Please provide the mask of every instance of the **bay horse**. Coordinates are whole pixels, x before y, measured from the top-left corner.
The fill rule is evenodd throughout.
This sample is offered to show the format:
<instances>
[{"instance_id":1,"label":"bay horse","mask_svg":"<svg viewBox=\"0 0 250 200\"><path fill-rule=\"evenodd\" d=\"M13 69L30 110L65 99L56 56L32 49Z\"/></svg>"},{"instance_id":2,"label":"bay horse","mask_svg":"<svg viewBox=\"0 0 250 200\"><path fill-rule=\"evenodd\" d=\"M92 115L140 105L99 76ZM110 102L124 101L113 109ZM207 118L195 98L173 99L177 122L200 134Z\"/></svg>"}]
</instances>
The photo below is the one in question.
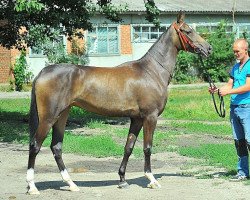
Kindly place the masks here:
<instances>
[{"instance_id":1,"label":"bay horse","mask_svg":"<svg viewBox=\"0 0 250 200\"><path fill-rule=\"evenodd\" d=\"M144 169L145 175L150 181L148 186L152 188L157 188L161 187L151 171L151 152L153 135L157 122L157 117L162 113L167 101L167 89L170 81L173 75L177 55L180 50L184 50L199 54L201 54L206 57L212 52L212 47L187 24L184 21L184 13L180 13L177 18L161 36L141 59L124 63L114 68L93 67L85 66L83 67L71 64L56 64L45 67L34 80L32 88L30 112L30 137L28 167L27 172L28 194L40 194L34 183L34 167L36 157L50 129L52 128L52 134L51 149L61 174L63 181L69 185L69 190L74 191L80 190L70 177L64 164L62 157L62 148L65 126L71 106L77 106L98 114L107 116L124 117L129 117L131 121L126 144L124 150L124 155L118 172L120 179L118 187L125 188L128 184L125 179L126 167L139 133L143 126L143 148L145 159Z\"/></svg>"}]
</instances>

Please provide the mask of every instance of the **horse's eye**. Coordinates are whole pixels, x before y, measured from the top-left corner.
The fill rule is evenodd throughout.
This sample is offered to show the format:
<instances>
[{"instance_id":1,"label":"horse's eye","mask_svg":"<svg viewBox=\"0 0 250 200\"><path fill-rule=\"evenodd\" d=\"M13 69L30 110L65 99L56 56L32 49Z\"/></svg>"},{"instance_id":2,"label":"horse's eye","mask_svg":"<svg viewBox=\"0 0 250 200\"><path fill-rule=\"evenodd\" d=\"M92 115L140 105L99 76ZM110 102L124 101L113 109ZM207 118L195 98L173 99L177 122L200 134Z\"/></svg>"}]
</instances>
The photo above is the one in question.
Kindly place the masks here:
<instances>
[{"instance_id":1,"label":"horse's eye","mask_svg":"<svg viewBox=\"0 0 250 200\"><path fill-rule=\"evenodd\" d=\"M192 33L192 29L188 29L190 28L186 29L182 28L184 29L180 29L181 31L187 34L187 35Z\"/></svg>"}]
</instances>

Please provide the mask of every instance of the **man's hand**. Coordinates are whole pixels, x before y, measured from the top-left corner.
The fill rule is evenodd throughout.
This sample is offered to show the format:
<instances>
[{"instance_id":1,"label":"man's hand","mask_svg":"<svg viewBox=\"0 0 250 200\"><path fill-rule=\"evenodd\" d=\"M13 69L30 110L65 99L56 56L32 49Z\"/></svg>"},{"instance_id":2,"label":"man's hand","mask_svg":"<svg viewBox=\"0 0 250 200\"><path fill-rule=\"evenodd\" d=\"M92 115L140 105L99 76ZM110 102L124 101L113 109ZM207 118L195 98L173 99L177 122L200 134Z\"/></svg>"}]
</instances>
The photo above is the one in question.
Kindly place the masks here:
<instances>
[{"instance_id":1,"label":"man's hand","mask_svg":"<svg viewBox=\"0 0 250 200\"><path fill-rule=\"evenodd\" d=\"M229 94L229 88L225 87L223 87L219 89L219 92L220 96L224 96L228 94Z\"/></svg>"},{"instance_id":2,"label":"man's hand","mask_svg":"<svg viewBox=\"0 0 250 200\"><path fill-rule=\"evenodd\" d=\"M209 87L208 91L212 94L218 92L218 88L214 86L210 87Z\"/></svg>"}]
</instances>

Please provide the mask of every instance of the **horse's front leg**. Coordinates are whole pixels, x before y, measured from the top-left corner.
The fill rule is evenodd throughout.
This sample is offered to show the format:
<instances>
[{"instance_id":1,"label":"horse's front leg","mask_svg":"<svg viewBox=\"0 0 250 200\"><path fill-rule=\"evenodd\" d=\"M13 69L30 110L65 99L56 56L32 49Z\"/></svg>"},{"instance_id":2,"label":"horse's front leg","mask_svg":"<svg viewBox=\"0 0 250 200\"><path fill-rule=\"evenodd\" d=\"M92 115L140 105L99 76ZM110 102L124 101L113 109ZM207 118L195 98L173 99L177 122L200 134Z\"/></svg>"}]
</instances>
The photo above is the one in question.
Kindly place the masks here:
<instances>
[{"instance_id":1,"label":"horse's front leg","mask_svg":"<svg viewBox=\"0 0 250 200\"><path fill-rule=\"evenodd\" d=\"M137 119L131 118L131 122L130 127L126 144L124 150L124 156L121 164L118 173L120 177L120 181L118 187L121 188L125 188L129 186L127 182L125 180L125 174L128 161L129 158L132 152L137 138L140 131L142 127L142 119Z\"/></svg>"},{"instance_id":2,"label":"horse's front leg","mask_svg":"<svg viewBox=\"0 0 250 200\"><path fill-rule=\"evenodd\" d=\"M151 170L151 154L152 146L153 136L157 121L157 116L149 116L144 119L143 124L144 143L143 147L144 151L145 161L144 169L145 175L149 180L150 182L148 185L149 188L160 188L161 186L155 178Z\"/></svg>"}]
</instances>

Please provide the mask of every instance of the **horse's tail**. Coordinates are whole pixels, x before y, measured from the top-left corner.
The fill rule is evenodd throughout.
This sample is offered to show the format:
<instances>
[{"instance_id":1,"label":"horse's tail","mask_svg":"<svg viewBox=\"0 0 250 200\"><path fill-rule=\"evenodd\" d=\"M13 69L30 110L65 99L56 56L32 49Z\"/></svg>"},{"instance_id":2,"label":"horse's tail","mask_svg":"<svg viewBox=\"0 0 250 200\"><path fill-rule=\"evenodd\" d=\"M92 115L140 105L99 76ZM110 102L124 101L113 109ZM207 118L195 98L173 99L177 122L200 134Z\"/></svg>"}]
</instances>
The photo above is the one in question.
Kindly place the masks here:
<instances>
[{"instance_id":1,"label":"horse's tail","mask_svg":"<svg viewBox=\"0 0 250 200\"><path fill-rule=\"evenodd\" d=\"M31 98L30 111L29 127L30 133L30 143L31 143L33 139L35 134L38 127L39 122L37 106L36 98L35 85L35 79L32 86Z\"/></svg>"}]
</instances>

